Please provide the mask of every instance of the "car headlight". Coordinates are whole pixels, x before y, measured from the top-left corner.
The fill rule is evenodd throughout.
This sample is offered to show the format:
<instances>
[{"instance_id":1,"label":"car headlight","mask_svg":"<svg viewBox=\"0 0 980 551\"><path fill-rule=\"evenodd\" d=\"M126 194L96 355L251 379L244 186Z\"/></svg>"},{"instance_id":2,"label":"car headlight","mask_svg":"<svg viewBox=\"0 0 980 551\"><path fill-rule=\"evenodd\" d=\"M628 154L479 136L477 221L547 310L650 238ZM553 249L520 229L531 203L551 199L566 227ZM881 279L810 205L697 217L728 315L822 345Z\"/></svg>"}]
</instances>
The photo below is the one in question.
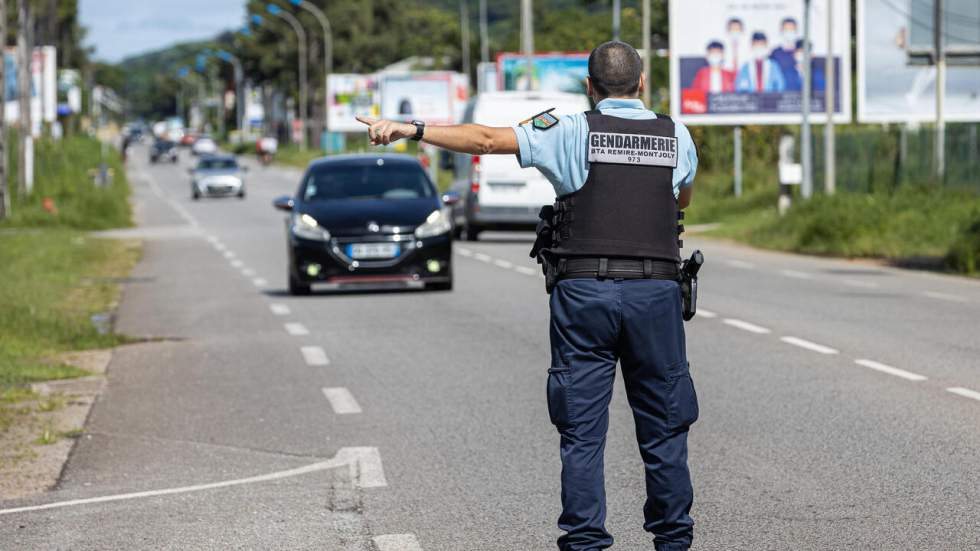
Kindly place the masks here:
<instances>
[{"instance_id":1,"label":"car headlight","mask_svg":"<svg viewBox=\"0 0 980 551\"><path fill-rule=\"evenodd\" d=\"M451 229L451 210L447 207L442 209L433 211L426 219L424 223L417 227L414 233L417 238L424 238L436 236L449 232Z\"/></svg>"},{"instance_id":2,"label":"car headlight","mask_svg":"<svg viewBox=\"0 0 980 551\"><path fill-rule=\"evenodd\" d=\"M303 214L295 213L292 217L291 230L294 235L301 238L320 241L327 241L331 238L330 234L326 229L319 225L315 218L307 214Z\"/></svg>"}]
</instances>

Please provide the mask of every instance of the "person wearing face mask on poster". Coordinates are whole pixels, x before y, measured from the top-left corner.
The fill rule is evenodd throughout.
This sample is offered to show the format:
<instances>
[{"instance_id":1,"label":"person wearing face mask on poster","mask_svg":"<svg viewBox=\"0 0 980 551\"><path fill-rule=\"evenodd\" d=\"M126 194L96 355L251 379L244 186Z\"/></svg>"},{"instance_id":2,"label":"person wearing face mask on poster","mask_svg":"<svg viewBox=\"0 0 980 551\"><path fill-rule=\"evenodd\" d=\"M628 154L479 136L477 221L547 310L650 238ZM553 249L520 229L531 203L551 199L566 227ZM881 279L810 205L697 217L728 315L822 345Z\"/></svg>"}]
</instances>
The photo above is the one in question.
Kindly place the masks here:
<instances>
[{"instance_id":1,"label":"person wearing face mask on poster","mask_svg":"<svg viewBox=\"0 0 980 551\"><path fill-rule=\"evenodd\" d=\"M811 91L821 91L825 89L825 69L820 63L811 63ZM803 74L803 56L804 52L803 47L803 40L797 40L795 47L794 58L796 70L799 76ZM802 90L802 75L799 84L798 90ZM790 89L789 85L787 80L787 89Z\"/></svg>"},{"instance_id":2,"label":"person wearing face mask on poster","mask_svg":"<svg viewBox=\"0 0 980 551\"><path fill-rule=\"evenodd\" d=\"M802 91L802 71L798 69L798 65L795 56L798 51L797 45L798 41L798 28L796 20L791 17L785 17L781 23L780 45L773 50L770 57L779 67L785 82L785 91Z\"/></svg>"},{"instance_id":3,"label":"person wearing face mask on poster","mask_svg":"<svg viewBox=\"0 0 980 551\"><path fill-rule=\"evenodd\" d=\"M768 40L764 32L758 31L753 33L751 42L752 58L742 65L737 76L735 84L736 91L752 93L775 92L781 92L785 90L785 81L779 66L769 56Z\"/></svg>"},{"instance_id":4,"label":"person wearing face mask on poster","mask_svg":"<svg viewBox=\"0 0 980 551\"><path fill-rule=\"evenodd\" d=\"M728 20L726 24L726 39L725 44L728 55L725 60L724 68L733 74L737 73L741 63L745 60L748 54L748 48L745 42L744 31L744 25L741 19L733 17Z\"/></svg>"},{"instance_id":5,"label":"person wearing face mask on poster","mask_svg":"<svg viewBox=\"0 0 980 551\"><path fill-rule=\"evenodd\" d=\"M721 93L732 92L736 89L734 85L735 77L734 73L724 68L724 45L718 41L713 41L708 44L705 58L708 65L699 69L695 75L691 88L708 93Z\"/></svg>"}]
</instances>

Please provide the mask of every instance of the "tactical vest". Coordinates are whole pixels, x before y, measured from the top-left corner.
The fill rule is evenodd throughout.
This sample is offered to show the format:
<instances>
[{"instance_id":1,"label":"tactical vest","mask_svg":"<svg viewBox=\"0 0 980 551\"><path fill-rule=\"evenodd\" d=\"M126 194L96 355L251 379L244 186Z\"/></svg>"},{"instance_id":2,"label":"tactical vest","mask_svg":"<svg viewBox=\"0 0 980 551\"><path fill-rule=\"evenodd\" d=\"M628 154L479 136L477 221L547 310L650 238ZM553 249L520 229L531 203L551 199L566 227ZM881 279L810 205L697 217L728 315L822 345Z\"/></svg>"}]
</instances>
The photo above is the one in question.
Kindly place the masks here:
<instances>
[{"instance_id":1,"label":"tactical vest","mask_svg":"<svg viewBox=\"0 0 980 551\"><path fill-rule=\"evenodd\" d=\"M676 166L678 154L673 121L663 114L649 120L633 120L604 115L597 111L588 111L586 115L589 129L588 156L590 167L587 180L578 191L558 197L554 207L552 245L548 252L560 258L600 258L649 259L680 263L680 243L678 238L683 229L679 224L682 215L673 191L673 171Z\"/></svg>"}]
</instances>

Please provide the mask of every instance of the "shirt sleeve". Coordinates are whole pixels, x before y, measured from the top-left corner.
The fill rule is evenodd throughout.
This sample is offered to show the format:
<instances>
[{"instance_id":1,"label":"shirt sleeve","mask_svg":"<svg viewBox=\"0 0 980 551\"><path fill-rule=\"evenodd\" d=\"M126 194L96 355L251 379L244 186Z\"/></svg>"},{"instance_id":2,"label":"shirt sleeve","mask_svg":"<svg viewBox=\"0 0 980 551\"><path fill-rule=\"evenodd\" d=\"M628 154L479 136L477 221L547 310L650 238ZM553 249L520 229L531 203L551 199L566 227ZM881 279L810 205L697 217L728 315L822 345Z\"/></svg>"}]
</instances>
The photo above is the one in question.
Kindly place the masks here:
<instances>
[{"instance_id":1,"label":"shirt sleeve","mask_svg":"<svg viewBox=\"0 0 980 551\"><path fill-rule=\"evenodd\" d=\"M536 168L553 184L558 194L566 193L565 184L570 181L570 174L573 170L575 144L584 143L577 135L578 128L574 115L563 116L556 125L547 129L536 128L531 124L520 125L514 128L519 148L518 160L522 168Z\"/></svg>"},{"instance_id":2,"label":"shirt sleeve","mask_svg":"<svg viewBox=\"0 0 980 551\"><path fill-rule=\"evenodd\" d=\"M680 189L693 185L697 171L698 163L697 151L694 143L689 131L686 126L679 122L675 122L675 136L678 141L678 164L674 171L674 182L675 192L679 192Z\"/></svg>"}]
</instances>

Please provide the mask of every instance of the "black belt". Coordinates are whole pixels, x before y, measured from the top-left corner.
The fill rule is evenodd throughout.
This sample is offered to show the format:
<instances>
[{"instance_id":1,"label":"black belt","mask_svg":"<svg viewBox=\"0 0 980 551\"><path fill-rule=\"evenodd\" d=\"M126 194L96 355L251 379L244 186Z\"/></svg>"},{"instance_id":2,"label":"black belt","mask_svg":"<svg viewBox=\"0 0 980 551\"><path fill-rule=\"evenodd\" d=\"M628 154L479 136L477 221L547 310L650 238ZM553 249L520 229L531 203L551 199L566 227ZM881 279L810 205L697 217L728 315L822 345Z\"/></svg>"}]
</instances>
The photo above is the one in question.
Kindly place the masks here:
<instances>
[{"instance_id":1,"label":"black belt","mask_svg":"<svg viewBox=\"0 0 980 551\"><path fill-rule=\"evenodd\" d=\"M678 263L669 261L650 259L641 260L612 258L563 258L558 261L557 279L583 278L640 279L658 279L679 280L679 275Z\"/></svg>"}]
</instances>

